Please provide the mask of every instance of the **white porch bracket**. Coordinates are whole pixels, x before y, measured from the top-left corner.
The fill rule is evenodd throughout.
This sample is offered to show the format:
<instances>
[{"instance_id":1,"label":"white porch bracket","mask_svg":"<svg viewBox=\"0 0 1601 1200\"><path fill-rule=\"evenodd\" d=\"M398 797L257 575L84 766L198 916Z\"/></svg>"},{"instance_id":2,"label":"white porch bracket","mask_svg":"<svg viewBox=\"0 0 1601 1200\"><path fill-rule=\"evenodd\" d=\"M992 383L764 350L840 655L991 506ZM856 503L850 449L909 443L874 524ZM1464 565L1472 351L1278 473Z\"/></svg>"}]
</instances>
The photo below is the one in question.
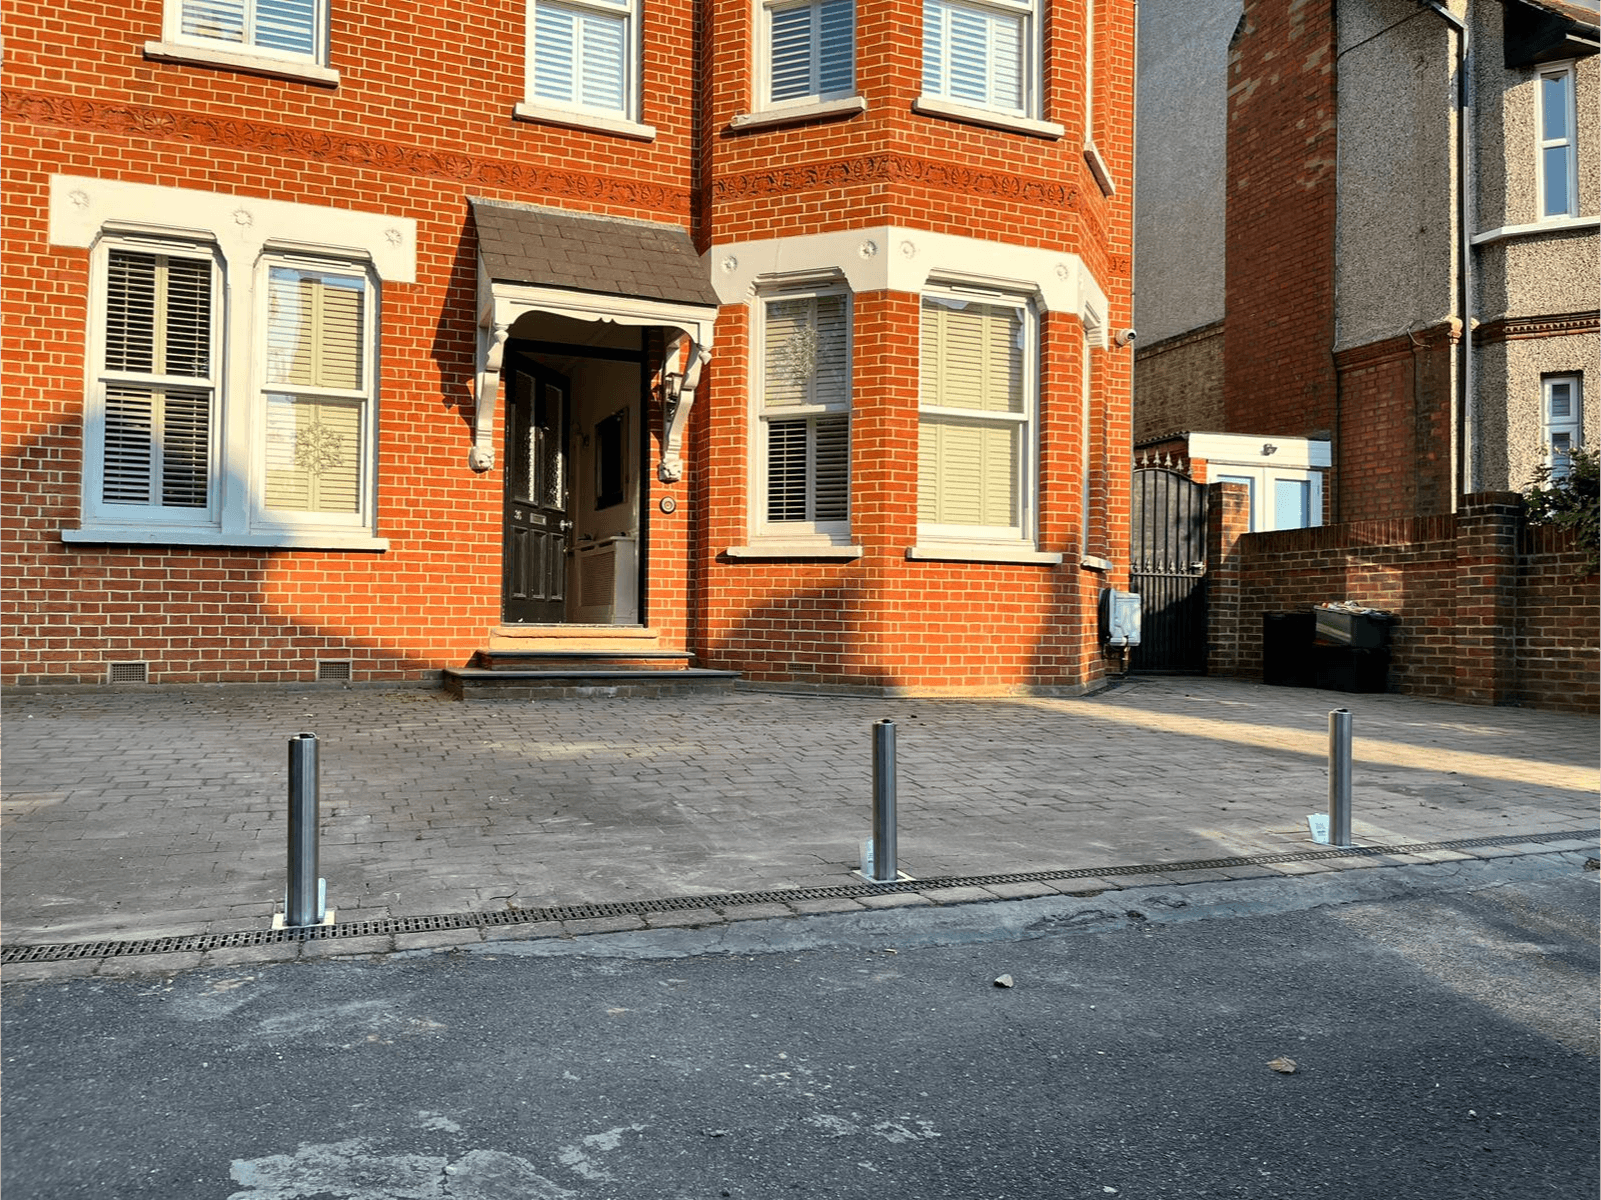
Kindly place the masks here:
<instances>
[{"instance_id":1,"label":"white porch bracket","mask_svg":"<svg viewBox=\"0 0 1601 1200\"><path fill-rule=\"evenodd\" d=\"M663 408L662 459L659 474L664 482L676 482L682 475L681 440L704 364L709 358L717 307L585 292L490 279L480 259L477 345L474 386L473 442L467 463L474 472L488 471L495 463L495 423L505 346L519 320L531 312L644 328L662 327L670 331L669 351L655 382Z\"/></svg>"},{"instance_id":2,"label":"white porch bracket","mask_svg":"<svg viewBox=\"0 0 1601 1200\"><path fill-rule=\"evenodd\" d=\"M664 483L678 483L683 476L682 442L703 368L710 357L710 351L685 331L668 348L654 388L661 400L663 425L662 454L657 477Z\"/></svg>"}]
</instances>

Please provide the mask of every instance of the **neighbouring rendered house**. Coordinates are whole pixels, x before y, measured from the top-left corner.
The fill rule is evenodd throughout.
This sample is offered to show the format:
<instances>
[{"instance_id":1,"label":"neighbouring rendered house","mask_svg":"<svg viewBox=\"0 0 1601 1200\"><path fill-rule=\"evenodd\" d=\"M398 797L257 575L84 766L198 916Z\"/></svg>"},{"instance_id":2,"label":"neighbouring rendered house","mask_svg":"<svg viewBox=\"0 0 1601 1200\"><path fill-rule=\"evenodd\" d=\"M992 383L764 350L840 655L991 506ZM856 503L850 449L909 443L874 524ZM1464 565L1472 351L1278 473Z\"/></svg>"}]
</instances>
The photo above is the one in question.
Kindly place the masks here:
<instances>
[{"instance_id":1,"label":"neighbouring rendered house","mask_svg":"<svg viewBox=\"0 0 1601 1200\"><path fill-rule=\"evenodd\" d=\"M636 667L721 671L780 686L931 692L1079 691L1107 671L1096 605L1104 589L1126 585L1131 354L1110 333L1131 321L1133 0L531 0L461 7L316 0L143 0L117 7L10 2L5 57L4 680L8 685L435 681L472 695L490 667L590 668L568 682L625 686Z\"/></svg>"},{"instance_id":2,"label":"neighbouring rendered house","mask_svg":"<svg viewBox=\"0 0 1601 1200\"><path fill-rule=\"evenodd\" d=\"M1464 494L1520 490L1546 461L1560 469L1564 450L1593 438L1601 415L1598 284L1601 273L1601 103L1595 0L1319 0L1305 4L1274 0L1152 0L1141 6L1141 186L1135 442L1142 450L1182 455L1185 433L1241 435L1247 448L1305 438L1328 459L1323 519L1336 522L1452 513ZM1187 27L1163 20L1180 8L1195 19Z\"/></svg>"}]
</instances>

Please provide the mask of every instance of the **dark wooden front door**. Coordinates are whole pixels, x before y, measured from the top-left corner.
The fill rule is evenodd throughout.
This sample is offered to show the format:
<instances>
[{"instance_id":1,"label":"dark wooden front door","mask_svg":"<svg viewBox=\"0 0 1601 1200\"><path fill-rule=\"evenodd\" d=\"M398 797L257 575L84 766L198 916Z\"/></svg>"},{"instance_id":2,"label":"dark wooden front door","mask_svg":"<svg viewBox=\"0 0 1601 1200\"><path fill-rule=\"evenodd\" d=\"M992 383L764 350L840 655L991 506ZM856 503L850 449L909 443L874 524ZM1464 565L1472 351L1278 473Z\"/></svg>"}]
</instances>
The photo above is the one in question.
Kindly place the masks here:
<instances>
[{"instance_id":1,"label":"dark wooden front door","mask_svg":"<svg viewBox=\"0 0 1601 1200\"><path fill-rule=\"evenodd\" d=\"M503 618L506 623L560 623L565 619L568 546L570 534L568 468L569 385L567 379L519 355L508 352L507 385L503 575Z\"/></svg>"},{"instance_id":2,"label":"dark wooden front door","mask_svg":"<svg viewBox=\"0 0 1601 1200\"><path fill-rule=\"evenodd\" d=\"M1136 671L1205 674L1207 647L1206 537L1207 525L1207 487L1168 469L1145 468L1133 471L1130 587L1142 596L1142 642L1132 653L1131 668Z\"/></svg>"}]
</instances>

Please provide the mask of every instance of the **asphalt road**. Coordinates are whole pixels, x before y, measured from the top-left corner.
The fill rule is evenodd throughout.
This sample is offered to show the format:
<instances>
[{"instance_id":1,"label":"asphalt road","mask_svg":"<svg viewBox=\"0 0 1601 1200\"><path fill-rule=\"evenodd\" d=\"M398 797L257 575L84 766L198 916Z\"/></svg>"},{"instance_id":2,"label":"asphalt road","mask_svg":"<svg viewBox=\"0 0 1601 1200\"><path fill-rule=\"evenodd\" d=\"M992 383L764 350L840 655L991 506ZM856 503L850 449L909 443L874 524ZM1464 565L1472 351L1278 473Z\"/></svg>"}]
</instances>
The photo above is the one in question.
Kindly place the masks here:
<instances>
[{"instance_id":1,"label":"asphalt road","mask_svg":"<svg viewBox=\"0 0 1601 1200\"><path fill-rule=\"evenodd\" d=\"M927 909L774 923L770 936L750 922L739 950L692 930L343 961L8 986L4 992L4 1148L0 1180L6 1199L545 1200L908 1196L923 1200L1093 1200L1178 1197L1591 1198L1597 1194L1597 875L1569 861L1509 882L1486 867L1456 876L1365 870L1388 894L1355 902L1342 876L1117 892L1113 909L1050 910L1032 902L964 906L958 924Z\"/></svg>"}]
</instances>

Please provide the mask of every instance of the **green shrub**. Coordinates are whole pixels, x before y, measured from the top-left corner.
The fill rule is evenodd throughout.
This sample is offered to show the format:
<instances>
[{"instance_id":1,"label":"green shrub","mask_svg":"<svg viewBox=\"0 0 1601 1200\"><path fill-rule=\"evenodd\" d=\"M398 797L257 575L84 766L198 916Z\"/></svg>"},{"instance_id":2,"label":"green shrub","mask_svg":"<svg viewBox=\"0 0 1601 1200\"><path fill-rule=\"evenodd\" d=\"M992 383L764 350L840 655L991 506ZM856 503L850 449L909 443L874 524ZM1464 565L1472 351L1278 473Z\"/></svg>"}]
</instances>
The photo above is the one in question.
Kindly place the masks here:
<instances>
[{"instance_id":1,"label":"green shrub","mask_svg":"<svg viewBox=\"0 0 1601 1200\"><path fill-rule=\"evenodd\" d=\"M1595 571L1601 558L1601 451L1576 448L1568 453L1568 469L1565 474L1554 477L1550 465L1542 465L1524 493L1525 512L1530 525L1552 525L1573 531L1576 545L1587 553L1585 572Z\"/></svg>"}]
</instances>

